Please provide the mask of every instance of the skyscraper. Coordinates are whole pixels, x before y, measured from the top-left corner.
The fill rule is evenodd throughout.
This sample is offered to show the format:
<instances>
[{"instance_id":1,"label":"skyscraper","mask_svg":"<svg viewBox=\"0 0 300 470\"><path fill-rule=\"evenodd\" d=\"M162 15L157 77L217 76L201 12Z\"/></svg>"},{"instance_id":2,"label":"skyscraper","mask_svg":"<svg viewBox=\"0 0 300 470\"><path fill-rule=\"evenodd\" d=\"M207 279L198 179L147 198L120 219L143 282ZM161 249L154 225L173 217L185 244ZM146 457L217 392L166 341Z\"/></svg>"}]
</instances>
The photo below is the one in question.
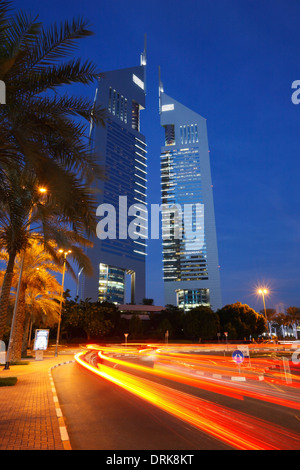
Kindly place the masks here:
<instances>
[{"instance_id":1,"label":"skyscraper","mask_svg":"<svg viewBox=\"0 0 300 470\"><path fill-rule=\"evenodd\" d=\"M213 197L206 120L198 114L164 93L163 86L160 80L159 87L159 103L160 121L165 133L165 142L161 149L161 181L162 203L164 207L173 206L178 211L163 213L162 219L164 287L165 304L178 305L186 310L199 305L211 306L215 310L222 307L220 283ZM194 209L187 214L187 207Z\"/></svg>"},{"instance_id":2,"label":"skyscraper","mask_svg":"<svg viewBox=\"0 0 300 470\"><path fill-rule=\"evenodd\" d=\"M147 155L145 138L140 129L140 112L145 108L146 80L146 50L143 51L139 66L104 73L99 79L96 99L99 104L107 109L108 117L106 127L98 126L94 128L92 140L95 152L99 155L99 164L104 167L105 179L99 183L100 192L98 202L99 206L109 205L114 208L116 217L116 236L112 238L95 239L93 248L89 249L87 253L93 263L94 271L94 278L84 278L83 298L90 298L95 301L108 301L120 304L126 303L126 292L130 292L130 302L140 303L145 296L145 274L146 240L141 233L136 239L127 236L127 227L119 223L121 212L126 214L129 207L134 207L139 204L146 205L147 165ZM105 216L103 211L100 215Z\"/></svg>"}]
</instances>

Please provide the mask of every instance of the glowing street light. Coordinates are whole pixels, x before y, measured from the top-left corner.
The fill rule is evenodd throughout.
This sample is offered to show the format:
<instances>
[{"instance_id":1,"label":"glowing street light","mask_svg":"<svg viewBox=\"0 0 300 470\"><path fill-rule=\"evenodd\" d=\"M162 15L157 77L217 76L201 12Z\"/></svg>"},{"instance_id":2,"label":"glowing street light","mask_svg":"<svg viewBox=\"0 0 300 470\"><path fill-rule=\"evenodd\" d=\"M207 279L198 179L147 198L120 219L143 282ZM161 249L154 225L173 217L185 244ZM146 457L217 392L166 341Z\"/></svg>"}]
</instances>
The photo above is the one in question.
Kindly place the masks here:
<instances>
[{"instance_id":1,"label":"glowing street light","mask_svg":"<svg viewBox=\"0 0 300 470\"><path fill-rule=\"evenodd\" d=\"M47 193L47 188L43 187L39 187L38 190L39 192L43 194Z\"/></svg>"},{"instance_id":2,"label":"glowing street light","mask_svg":"<svg viewBox=\"0 0 300 470\"><path fill-rule=\"evenodd\" d=\"M60 252L58 253L64 254L64 262L63 267L61 292L60 305L60 309L58 325L56 342L55 353L55 357L57 357L58 353L58 347L60 334L60 330L62 313L62 305L64 288L64 284L65 272L67 255L73 252L70 250L66 251L62 249L61 249L57 251Z\"/></svg>"},{"instance_id":3,"label":"glowing street light","mask_svg":"<svg viewBox=\"0 0 300 470\"><path fill-rule=\"evenodd\" d=\"M265 288L259 288L257 292L260 295L262 295L264 308L264 312L267 323L268 323L267 315L266 311L265 296L270 292ZM270 338L272 338L271 332L270 334Z\"/></svg>"},{"instance_id":4,"label":"glowing street light","mask_svg":"<svg viewBox=\"0 0 300 470\"><path fill-rule=\"evenodd\" d=\"M257 290L258 294L262 295L264 308L264 311L266 319L267 319L266 311L265 300L265 295L269 294L268 293L268 290L264 288L261 288Z\"/></svg>"},{"instance_id":5,"label":"glowing street light","mask_svg":"<svg viewBox=\"0 0 300 470\"><path fill-rule=\"evenodd\" d=\"M10 359L12 352L12 341L16 327L17 312L18 310L20 291L22 280L24 265L25 260L26 246L22 254L20 269L15 301L12 320L9 340L7 352L6 363L4 369L10 369L9 364L10 366ZM30 227L33 208L37 203L35 203L30 209L29 216L28 214L28 219L27 232L30 232ZM47 188L43 187L37 187L37 191L42 194L47 194Z\"/></svg>"}]
</instances>

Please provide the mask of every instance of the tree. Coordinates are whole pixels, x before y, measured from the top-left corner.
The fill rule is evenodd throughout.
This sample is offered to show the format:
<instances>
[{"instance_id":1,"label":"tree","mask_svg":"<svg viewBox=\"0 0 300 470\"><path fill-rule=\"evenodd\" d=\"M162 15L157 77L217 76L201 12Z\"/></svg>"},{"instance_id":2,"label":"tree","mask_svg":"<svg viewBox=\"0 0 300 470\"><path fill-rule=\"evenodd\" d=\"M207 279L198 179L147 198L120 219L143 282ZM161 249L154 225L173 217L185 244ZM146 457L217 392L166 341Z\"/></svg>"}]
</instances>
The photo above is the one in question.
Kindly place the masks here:
<instances>
[{"instance_id":1,"label":"tree","mask_svg":"<svg viewBox=\"0 0 300 470\"><path fill-rule=\"evenodd\" d=\"M1 193L0 204L0 248L4 249L8 255L5 275L3 280L0 298L0 340L2 339L7 319L9 302L10 296L10 292L13 280L13 272L16 257L26 245L27 237L27 217L29 209L31 203L28 199L28 193L29 191L34 204L35 197L33 187L24 189L23 173L21 168L17 169L12 168L4 172L0 188Z\"/></svg>"},{"instance_id":2,"label":"tree","mask_svg":"<svg viewBox=\"0 0 300 470\"><path fill-rule=\"evenodd\" d=\"M224 332L231 330L237 336L234 338L231 335L231 339L239 339L242 340L251 336L256 337L260 336L263 332L267 330L267 325L264 316L258 313L247 305L237 302L236 303L227 305L217 311L220 319L221 330Z\"/></svg>"},{"instance_id":3,"label":"tree","mask_svg":"<svg viewBox=\"0 0 300 470\"><path fill-rule=\"evenodd\" d=\"M299 324L300 320L300 308L293 306L289 306L286 311L287 319L289 323L293 328L295 333L294 335L297 339L297 331L296 326Z\"/></svg>"},{"instance_id":4,"label":"tree","mask_svg":"<svg viewBox=\"0 0 300 470\"><path fill-rule=\"evenodd\" d=\"M276 315L276 310L272 308L267 308L265 313L265 310L260 310L260 313L263 315L265 315L266 312L267 320L271 323Z\"/></svg>"},{"instance_id":5,"label":"tree","mask_svg":"<svg viewBox=\"0 0 300 470\"><path fill-rule=\"evenodd\" d=\"M82 326L87 335L87 339L89 340L93 337L106 336L112 328L112 322L108 319L106 319L103 310L97 302L91 302L81 301L80 304L81 316L82 322Z\"/></svg>"},{"instance_id":6,"label":"tree","mask_svg":"<svg viewBox=\"0 0 300 470\"><path fill-rule=\"evenodd\" d=\"M300 308L293 306L291 306L287 308L286 311L287 318L291 325L292 324L297 324L300 320Z\"/></svg>"},{"instance_id":7,"label":"tree","mask_svg":"<svg viewBox=\"0 0 300 470\"><path fill-rule=\"evenodd\" d=\"M59 310L59 306L58 299L53 295L52 290L41 291L33 287L27 291L25 309L25 320L22 347L22 357L26 354L29 343L30 345L31 335L31 330L33 325L37 325L37 327L54 327L58 320Z\"/></svg>"},{"instance_id":8,"label":"tree","mask_svg":"<svg viewBox=\"0 0 300 470\"><path fill-rule=\"evenodd\" d=\"M164 311L163 309L160 313L150 313L150 325L155 334L162 337L168 329L169 334L172 339L179 339L183 338L183 321L184 313L183 311L184 310L170 304L167 304Z\"/></svg>"},{"instance_id":9,"label":"tree","mask_svg":"<svg viewBox=\"0 0 300 470\"><path fill-rule=\"evenodd\" d=\"M173 330L172 325L169 319L165 317L161 319L157 328L157 332L159 336L159 338L165 338L165 335L168 330L169 334L169 335L172 339L173 337Z\"/></svg>"},{"instance_id":10,"label":"tree","mask_svg":"<svg viewBox=\"0 0 300 470\"><path fill-rule=\"evenodd\" d=\"M32 170L40 183L46 185L52 198L72 214L75 225L85 212L85 230L91 230L93 202L91 195L90 183L94 176L102 176L90 147L88 128L91 121L104 124L105 112L86 98L58 94L58 88L74 83L91 84L99 75L93 62L73 58L77 40L90 36L92 33L88 28L87 22L81 19L70 22L66 21L59 27L55 24L47 30L34 18L24 13L9 16L10 1L0 1L0 79L6 83L7 105L0 107L0 155L8 156L1 168L2 172L11 167L18 168L24 165ZM68 56L72 56L71 60L65 60ZM80 217L75 217L78 210Z\"/></svg>"},{"instance_id":11,"label":"tree","mask_svg":"<svg viewBox=\"0 0 300 470\"><path fill-rule=\"evenodd\" d=\"M23 341L26 330L25 325L38 306L43 314L49 316L55 316L57 321L59 310L59 305L58 301L60 297L61 286L55 276L59 269L48 252L44 250L43 244L33 238L27 246L26 253L24 260L22 281L20 285L20 294L16 314L15 328L11 333L11 361L16 361L21 359ZM12 281L13 287L17 288L22 257L18 255L14 276ZM2 253L2 259L8 256L4 253Z\"/></svg>"},{"instance_id":12,"label":"tree","mask_svg":"<svg viewBox=\"0 0 300 470\"><path fill-rule=\"evenodd\" d=\"M273 321L272 324L276 329L277 330L278 328L282 328L283 336L285 336L284 329L283 327L287 326L289 323L289 321L285 313L278 313L273 317ZM277 331L276 332L277 336L280 336Z\"/></svg>"},{"instance_id":13,"label":"tree","mask_svg":"<svg viewBox=\"0 0 300 470\"><path fill-rule=\"evenodd\" d=\"M2 288L0 300L0 340L7 317L7 311L15 258L26 246L26 224L40 221L45 239L50 240L61 224L66 228L67 224L77 236L77 241L85 234L89 235L95 233L95 200L90 188L91 182L95 177L101 177L101 172L91 151L88 136L88 126L91 122L104 124L105 112L86 98L58 94L58 88L73 83L90 84L99 76L95 66L90 60L84 62L73 57L69 60L64 60L69 56L73 56L77 40L92 35L86 22L81 19L63 23L59 27L55 24L46 30L35 18L24 13L10 14L10 1L2 0L0 4L0 79L6 83L7 105L0 106L0 199L2 203L1 217L5 227L6 248L9 254L6 273ZM31 211L35 206L35 190L39 185L46 186L48 190L47 213L42 206L29 218ZM25 185L20 183L25 174L29 179Z\"/></svg>"},{"instance_id":14,"label":"tree","mask_svg":"<svg viewBox=\"0 0 300 470\"><path fill-rule=\"evenodd\" d=\"M103 305L98 302L91 302L89 298L79 302L67 299L63 305L62 320L62 330L66 333L72 329L76 329L83 331L86 335L88 341L92 338L98 338L106 335L113 330L113 317L110 318L110 313L113 314L113 310L111 306Z\"/></svg>"},{"instance_id":15,"label":"tree","mask_svg":"<svg viewBox=\"0 0 300 470\"><path fill-rule=\"evenodd\" d=\"M133 314L129 321L129 333L131 338L136 339L140 339L143 335L143 325L142 321L139 316L140 315L134 314Z\"/></svg>"},{"instance_id":16,"label":"tree","mask_svg":"<svg viewBox=\"0 0 300 470\"><path fill-rule=\"evenodd\" d=\"M186 338L199 341L199 339L210 340L215 339L219 330L219 318L217 314L213 312L211 308L204 306L199 306L186 312L184 316L184 333Z\"/></svg>"},{"instance_id":17,"label":"tree","mask_svg":"<svg viewBox=\"0 0 300 470\"><path fill-rule=\"evenodd\" d=\"M41 198L36 179L32 173L21 169L17 171L8 170L7 187L5 193L0 202L0 248L4 249L8 254L7 264L0 297L0 339L2 338L7 320L9 301L16 255L26 256L26 246L34 239L38 240L43 243L44 249L51 255L54 262L61 265L63 259L59 256L57 246L62 247L66 246L72 250L72 258L83 267L87 275L91 274L92 270L89 258L85 255L82 247L92 244L83 236L75 225L75 229L70 229L71 218L66 214L62 214L63 208L50 197ZM69 262L67 265L74 277L76 277ZM32 227L41 231L38 233L32 233Z\"/></svg>"},{"instance_id":18,"label":"tree","mask_svg":"<svg viewBox=\"0 0 300 470\"><path fill-rule=\"evenodd\" d=\"M62 306L61 330L62 336L64 336L70 340L73 336L75 334L75 336L80 337L84 335L85 333L81 326L81 319L78 299L71 299L70 292L68 288L63 295L64 300ZM79 334L76 334L78 332L79 330Z\"/></svg>"}]
</instances>

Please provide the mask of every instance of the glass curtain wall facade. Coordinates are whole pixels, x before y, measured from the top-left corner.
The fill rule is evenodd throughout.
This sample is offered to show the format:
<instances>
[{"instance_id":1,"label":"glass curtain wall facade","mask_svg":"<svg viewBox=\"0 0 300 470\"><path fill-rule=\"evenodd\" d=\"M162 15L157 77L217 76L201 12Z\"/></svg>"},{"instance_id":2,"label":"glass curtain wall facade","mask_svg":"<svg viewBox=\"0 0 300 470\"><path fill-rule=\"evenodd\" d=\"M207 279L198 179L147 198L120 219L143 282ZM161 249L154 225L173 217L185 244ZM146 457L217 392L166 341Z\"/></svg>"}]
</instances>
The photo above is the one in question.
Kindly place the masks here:
<instances>
[{"instance_id":1,"label":"glass curtain wall facade","mask_svg":"<svg viewBox=\"0 0 300 470\"><path fill-rule=\"evenodd\" d=\"M139 220L136 239L128 237L127 229L129 222L142 213L138 212L134 215L123 218L130 207L135 207L139 204L146 205L147 175L147 154L145 137L140 130L140 115L145 106L146 84L146 55L145 50L141 57L140 66L108 72L99 78L97 93L97 103L107 109L106 127L98 126L93 129L92 137L93 147L105 175L104 181L99 182L97 187L99 190L98 205L107 204L113 206L115 211L116 229L115 237L99 239L99 235L94 241L94 247L86 251L93 264L94 272L94 278L85 277L83 281L83 298L90 298L94 301L109 301L118 304L125 304L126 278L130 285L128 290L131 296L129 300L133 303L141 303L145 295L145 281L146 233L147 227L143 225L143 217Z\"/></svg>"},{"instance_id":2,"label":"glass curtain wall facade","mask_svg":"<svg viewBox=\"0 0 300 470\"><path fill-rule=\"evenodd\" d=\"M177 210L162 212L163 258L165 304L177 305L186 310L199 305L211 306L215 310L222 307L213 198L206 121L203 117L189 109L164 93L162 82L159 83L159 106L161 126L164 130L164 144L161 149L161 190L163 207L173 207Z\"/></svg>"}]
</instances>

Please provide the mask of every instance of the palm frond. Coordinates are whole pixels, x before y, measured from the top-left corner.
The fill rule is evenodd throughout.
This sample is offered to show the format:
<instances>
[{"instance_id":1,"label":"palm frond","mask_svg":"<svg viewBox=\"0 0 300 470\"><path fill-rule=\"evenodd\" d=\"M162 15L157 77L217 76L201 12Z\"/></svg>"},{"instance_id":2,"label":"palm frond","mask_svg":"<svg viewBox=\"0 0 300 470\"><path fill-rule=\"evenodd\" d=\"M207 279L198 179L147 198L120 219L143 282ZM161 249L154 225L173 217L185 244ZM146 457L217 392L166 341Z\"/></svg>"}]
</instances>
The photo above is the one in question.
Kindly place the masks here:
<instances>
[{"instance_id":1,"label":"palm frond","mask_svg":"<svg viewBox=\"0 0 300 470\"><path fill-rule=\"evenodd\" d=\"M3 44L5 40L5 33L9 26L9 24L10 18L9 13L12 9L11 7L12 3L11 1L5 0L1 0L0 3L0 51L1 49L1 44Z\"/></svg>"},{"instance_id":2,"label":"palm frond","mask_svg":"<svg viewBox=\"0 0 300 470\"><path fill-rule=\"evenodd\" d=\"M55 90L57 86L69 85L73 83L90 84L94 82L98 75L95 64L91 61L87 60L82 63L82 60L73 58L72 60L58 64L53 64L53 65L41 68L38 74L28 70L27 73L23 73L22 80L20 84L20 89L26 90L35 95L50 90Z\"/></svg>"},{"instance_id":3,"label":"palm frond","mask_svg":"<svg viewBox=\"0 0 300 470\"><path fill-rule=\"evenodd\" d=\"M80 17L79 19L75 19L71 22L65 21L58 26L55 24L46 30L44 28L38 37L34 46L30 52L26 62L27 70L40 72L40 68L46 66L50 65L64 58L69 55L73 54L77 46L76 41L79 39L93 35L93 32L88 29L88 22Z\"/></svg>"},{"instance_id":4,"label":"palm frond","mask_svg":"<svg viewBox=\"0 0 300 470\"><path fill-rule=\"evenodd\" d=\"M7 74L11 72L10 79L11 77L11 82L17 82L18 75L22 73L23 61L35 40L40 30L41 24L37 22L37 18L22 12L19 12L8 20L6 29L2 34L0 50L0 78L7 80L6 79ZM8 80L8 94L9 92L10 84Z\"/></svg>"},{"instance_id":5,"label":"palm frond","mask_svg":"<svg viewBox=\"0 0 300 470\"><path fill-rule=\"evenodd\" d=\"M44 28L35 17L22 12L15 14L10 13L11 1L0 0L0 79L5 77L8 105L0 107L0 246L10 254L9 273L11 273L16 254L25 249L31 249L31 240L43 241L43 250L50 255L53 263L62 269L62 262L57 253L57 246L66 247L72 250L72 262L67 261L68 270L75 277L73 263L84 266L86 274L92 272L91 263L83 250L88 244L86 237L94 237L96 228L95 209L96 204L94 179L103 178L102 169L90 147L88 127L90 123L105 125L107 115L103 109L87 99L68 96L58 97L58 87L74 83L91 84L98 74L96 66L89 60L75 59L74 54L78 40L92 35L87 21L81 18ZM7 283L4 296L0 295L0 310L3 320L7 310L6 305L10 287ZM36 188L40 184L48 188L47 201L39 201Z\"/></svg>"}]
</instances>

